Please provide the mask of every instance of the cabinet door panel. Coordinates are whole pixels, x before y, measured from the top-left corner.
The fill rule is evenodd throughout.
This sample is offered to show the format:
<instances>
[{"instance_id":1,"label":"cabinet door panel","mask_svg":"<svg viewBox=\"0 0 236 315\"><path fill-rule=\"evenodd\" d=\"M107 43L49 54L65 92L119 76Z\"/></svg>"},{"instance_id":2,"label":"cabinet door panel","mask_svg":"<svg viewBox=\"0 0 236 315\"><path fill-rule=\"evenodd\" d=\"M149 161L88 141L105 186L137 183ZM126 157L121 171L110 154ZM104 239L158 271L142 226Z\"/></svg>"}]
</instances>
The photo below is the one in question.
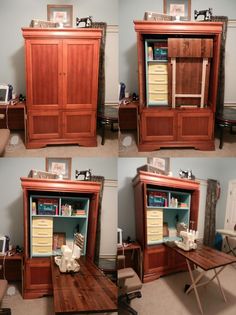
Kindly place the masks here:
<instances>
[{"instance_id":1,"label":"cabinet door panel","mask_svg":"<svg viewBox=\"0 0 236 315\"><path fill-rule=\"evenodd\" d=\"M27 81L27 105L34 107L42 105L48 108L58 106L62 101L61 95L62 85L62 41L56 40L50 39L52 40L28 40L26 43Z\"/></svg>"},{"instance_id":2,"label":"cabinet door panel","mask_svg":"<svg viewBox=\"0 0 236 315\"><path fill-rule=\"evenodd\" d=\"M174 112L170 111L165 111L155 112L150 111L142 114L141 118L142 132L143 132L142 136L144 141L168 141L175 140L176 137L175 118Z\"/></svg>"},{"instance_id":3,"label":"cabinet door panel","mask_svg":"<svg viewBox=\"0 0 236 315\"><path fill-rule=\"evenodd\" d=\"M26 261L25 267L24 284L24 289L27 290L33 290L38 291L38 294L42 296L49 293L49 292L52 287L51 272L50 259L49 259L43 258L45 259L38 259L30 260Z\"/></svg>"},{"instance_id":4,"label":"cabinet door panel","mask_svg":"<svg viewBox=\"0 0 236 315\"><path fill-rule=\"evenodd\" d=\"M65 138L69 138L84 137L88 137L95 136L96 119L96 115L95 111L69 111L63 113L63 125L64 127L63 134Z\"/></svg>"},{"instance_id":5,"label":"cabinet door panel","mask_svg":"<svg viewBox=\"0 0 236 315\"><path fill-rule=\"evenodd\" d=\"M78 104L82 108L96 108L97 104L97 94L98 74L98 70L99 46L97 40L76 39L78 40L64 40L64 62L63 67L65 75L63 76L64 80L64 103L67 108L78 108Z\"/></svg>"},{"instance_id":6,"label":"cabinet door panel","mask_svg":"<svg viewBox=\"0 0 236 315\"><path fill-rule=\"evenodd\" d=\"M212 138L213 134L213 113L209 112L198 112L194 113L179 113L178 118L178 126L179 124L178 133L179 131L178 138L180 140L209 140Z\"/></svg>"},{"instance_id":7,"label":"cabinet door panel","mask_svg":"<svg viewBox=\"0 0 236 315\"><path fill-rule=\"evenodd\" d=\"M167 272L170 266L168 251L163 245L159 245L158 247L148 248L145 250L144 255L144 282L156 279Z\"/></svg>"},{"instance_id":8,"label":"cabinet door panel","mask_svg":"<svg viewBox=\"0 0 236 315\"><path fill-rule=\"evenodd\" d=\"M46 139L59 138L61 134L61 121L60 116L58 111L54 111L50 110L51 111L30 111L28 115L28 135L30 139Z\"/></svg>"}]
</instances>

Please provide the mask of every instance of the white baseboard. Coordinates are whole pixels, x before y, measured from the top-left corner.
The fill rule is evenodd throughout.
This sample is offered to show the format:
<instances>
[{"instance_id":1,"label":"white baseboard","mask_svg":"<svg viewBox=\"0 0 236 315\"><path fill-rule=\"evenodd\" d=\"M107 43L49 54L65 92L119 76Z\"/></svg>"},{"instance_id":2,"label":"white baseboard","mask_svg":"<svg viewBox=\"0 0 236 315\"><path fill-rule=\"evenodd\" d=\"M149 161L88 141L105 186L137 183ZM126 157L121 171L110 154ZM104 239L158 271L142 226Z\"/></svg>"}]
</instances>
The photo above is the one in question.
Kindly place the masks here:
<instances>
[{"instance_id":1,"label":"white baseboard","mask_svg":"<svg viewBox=\"0 0 236 315\"><path fill-rule=\"evenodd\" d=\"M117 260L116 259L116 255L108 254L103 254L98 257L101 259Z\"/></svg>"},{"instance_id":2,"label":"white baseboard","mask_svg":"<svg viewBox=\"0 0 236 315\"><path fill-rule=\"evenodd\" d=\"M224 103L224 107L236 107L236 102L226 102L228 103Z\"/></svg>"}]
</instances>

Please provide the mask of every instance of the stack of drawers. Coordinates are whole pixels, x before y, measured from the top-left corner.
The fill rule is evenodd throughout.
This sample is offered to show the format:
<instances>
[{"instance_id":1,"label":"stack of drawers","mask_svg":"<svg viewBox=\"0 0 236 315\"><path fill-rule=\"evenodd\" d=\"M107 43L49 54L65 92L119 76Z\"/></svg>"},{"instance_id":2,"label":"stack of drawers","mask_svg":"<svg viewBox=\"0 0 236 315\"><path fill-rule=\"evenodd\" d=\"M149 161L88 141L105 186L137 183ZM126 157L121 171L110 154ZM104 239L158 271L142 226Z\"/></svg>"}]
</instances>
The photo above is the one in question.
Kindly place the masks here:
<instances>
[{"instance_id":1,"label":"stack of drawers","mask_svg":"<svg viewBox=\"0 0 236 315\"><path fill-rule=\"evenodd\" d=\"M51 255L52 253L53 231L53 218L47 217L33 217L32 220L32 252L31 250L32 256L36 256Z\"/></svg>"},{"instance_id":2,"label":"stack of drawers","mask_svg":"<svg viewBox=\"0 0 236 315\"><path fill-rule=\"evenodd\" d=\"M148 95L149 105L167 105L168 103L168 77L167 64L159 63L150 63L148 66L148 84L147 91Z\"/></svg>"},{"instance_id":3,"label":"stack of drawers","mask_svg":"<svg viewBox=\"0 0 236 315\"><path fill-rule=\"evenodd\" d=\"M152 245L150 244L154 244L159 241L162 240L163 236L163 213L162 209L153 209L149 208L148 210L147 208L147 244Z\"/></svg>"}]
</instances>

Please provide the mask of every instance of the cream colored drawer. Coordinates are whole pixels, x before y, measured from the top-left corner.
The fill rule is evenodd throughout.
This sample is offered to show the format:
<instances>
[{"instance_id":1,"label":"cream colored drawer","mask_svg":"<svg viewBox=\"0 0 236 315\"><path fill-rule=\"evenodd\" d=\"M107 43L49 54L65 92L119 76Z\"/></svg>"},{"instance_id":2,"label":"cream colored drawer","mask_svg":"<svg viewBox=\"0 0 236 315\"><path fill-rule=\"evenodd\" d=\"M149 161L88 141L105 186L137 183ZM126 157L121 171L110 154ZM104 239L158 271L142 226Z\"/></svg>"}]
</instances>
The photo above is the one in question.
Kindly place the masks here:
<instances>
[{"instance_id":1,"label":"cream colored drawer","mask_svg":"<svg viewBox=\"0 0 236 315\"><path fill-rule=\"evenodd\" d=\"M37 217L33 217L32 224L33 227L39 227L52 228L53 224L53 218L45 217L47 218Z\"/></svg>"},{"instance_id":2,"label":"cream colored drawer","mask_svg":"<svg viewBox=\"0 0 236 315\"><path fill-rule=\"evenodd\" d=\"M32 231L32 236L35 237L52 237L52 228L33 228Z\"/></svg>"},{"instance_id":3,"label":"cream colored drawer","mask_svg":"<svg viewBox=\"0 0 236 315\"><path fill-rule=\"evenodd\" d=\"M32 254L51 254L52 252L52 246L41 245L43 246L37 245L38 246L33 245L32 248Z\"/></svg>"},{"instance_id":4,"label":"cream colored drawer","mask_svg":"<svg viewBox=\"0 0 236 315\"><path fill-rule=\"evenodd\" d=\"M167 74L167 64L149 64L148 68L149 74Z\"/></svg>"},{"instance_id":5,"label":"cream colored drawer","mask_svg":"<svg viewBox=\"0 0 236 315\"><path fill-rule=\"evenodd\" d=\"M43 246L41 245L47 246L51 246L52 248L52 237L33 237L32 240L33 247L34 245L38 246L37 245Z\"/></svg>"},{"instance_id":6,"label":"cream colored drawer","mask_svg":"<svg viewBox=\"0 0 236 315\"><path fill-rule=\"evenodd\" d=\"M150 93L149 96L149 101L155 101L159 102L157 101L167 102L168 100L168 94L164 93Z\"/></svg>"},{"instance_id":7,"label":"cream colored drawer","mask_svg":"<svg viewBox=\"0 0 236 315\"><path fill-rule=\"evenodd\" d=\"M157 241L162 240L163 237L162 234L156 233L151 233L147 235L147 241L148 243Z\"/></svg>"},{"instance_id":8,"label":"cream colored drawer","mask_svg":"<svg viewBox=\"0 0 236 315\"><path fill-rule=\"evenodd\" d=\"M149 93L163 93L167 94L168 92L168 88L167 84L149 84L148 89L149 89Z\"/></svg>"},{"instance_id":9,"label":"cream colored drawer","mask_svg":"<svg viewBox=\"0 0 236 315\"><path fill-rule=\"evenodd\" d=\"M147 226L156 226L163 225L163 219L161 218L147 218Z\"/></svg>"},{"instance_id":10,"label":"cream colored drawer","mask_svg":"<svg viewBox=\"0 0 236 315\"><path fill-rule=\"evenodd\" d=\"M147 212L147 218L161 218L162 220L163 216L163 212L162 209L148 209Z\"/></svg>"},{"instance_id":11,"label":"cream colored drawer","mask_svg":"<svg viewBox=\"0 0 236 315\"><path fill-rule=\"evenodd\" d=\"M155 233L159 234L163 234L163 227L162 225L158 225L156 226L147 226L147 234L155 234Z\"/></svg>"},{"instance_id":12,"label":"cream colored drawer","mask_svg":"<svg viewBox=\"0 0 236 315\"><path fill-rule=\"evenodd\" d=\"M149 74L148 76L148 80L149 84L157 84L155 83L162 84L167 84L168 82L168 76L164 74Z\"/></svg>"}]
</instances>

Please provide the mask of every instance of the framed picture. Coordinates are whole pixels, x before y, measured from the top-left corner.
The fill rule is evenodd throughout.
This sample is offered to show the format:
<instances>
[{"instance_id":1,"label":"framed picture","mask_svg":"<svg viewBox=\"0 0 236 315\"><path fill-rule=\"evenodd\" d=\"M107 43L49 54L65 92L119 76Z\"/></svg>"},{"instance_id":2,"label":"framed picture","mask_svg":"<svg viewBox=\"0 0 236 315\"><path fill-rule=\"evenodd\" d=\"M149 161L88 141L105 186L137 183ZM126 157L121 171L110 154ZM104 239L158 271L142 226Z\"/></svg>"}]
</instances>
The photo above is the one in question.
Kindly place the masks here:
<instances>
[{"instance_id":1,"label":"framed picture","mask_svg":"<svg viewBox=\"0 0 236 315\"><path fill-rule=\"evenodd\" d=\"M73 25L73 6L71 5L47 5L47 17L48 21L53 21L51 22L63 24L63 27L72 27Z\"/></svg>"},{"instance_id":2,"label":"framed picture","mask_svg":"<svg viewBox=\"0 0 236 315\"><path fill-rule=\"evenodd\" d=\"M71 177L71 158L46 158L46 171L49 172L57 174L59 176L64 179L70 179Z\"/></svg>"},{"instance_id":3,"label":"framed picture","mask_svg":"<svg viewBox=\"0 0 236 315\"><path fill-rule=\"evenodd\" d=\"M62 232L54 232L53 235L53 250L57 251L59 248L60 250L62 245L66 245L66 233Z\"/></svg>"},{"instance_id":4,"label":"framed picture","mask_svg":"<svg viewBox=\"0 0 236 315\"><path fill-rule=\"evenodd\" d=\"M170 159L168 158L147 158L147 163L152 166L158 169L159 173L164 175L168 175L170 171Z\"/></svg>"},{"instance_id":5,"label":"framed picture","mask_svg":"<svg viewBox=\"0 0 236 315\"><path fill-rule=\"evenodd\" d=\"M173 16L178 17L178 19L183 20L191 20L191 0L163 0L163 5L164 13Z\"/></svg>"}]
</instances>

